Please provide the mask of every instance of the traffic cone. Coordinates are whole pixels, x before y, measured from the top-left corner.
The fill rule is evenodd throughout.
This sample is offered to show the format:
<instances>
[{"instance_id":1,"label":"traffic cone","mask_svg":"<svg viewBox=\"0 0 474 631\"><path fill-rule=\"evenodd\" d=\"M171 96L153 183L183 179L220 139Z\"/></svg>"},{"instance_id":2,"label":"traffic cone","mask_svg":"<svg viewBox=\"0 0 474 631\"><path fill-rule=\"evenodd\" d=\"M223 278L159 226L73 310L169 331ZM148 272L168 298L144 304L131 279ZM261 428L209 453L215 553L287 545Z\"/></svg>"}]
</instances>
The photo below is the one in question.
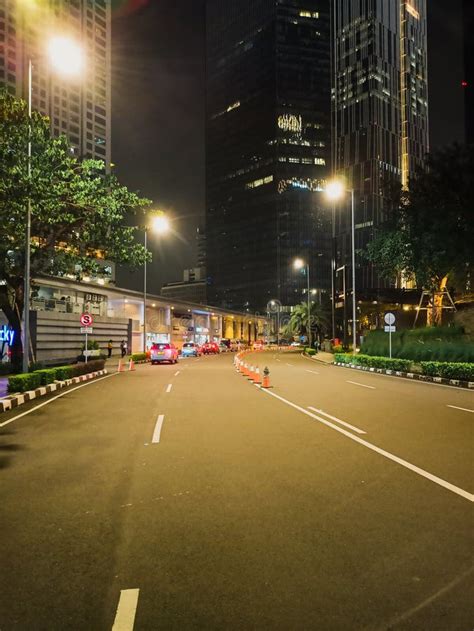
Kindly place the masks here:
<instances>
[{"instance_id":1,"label":"traffic cone","mask_svg":"<svg viewBox=\"0 0 474 631\"><path fill-rule=\"evenodd\" d=\"M258 367L256 367L254 378L254 383L257 384L257 385L262 383L262 381L260 376L260 372Z\"/></svg>"},{"instance_id":2,"label":"traffic cone","mask_svg":"<svg viewBox=\"0 0 474 631\"><path fill-rule=\"evenodd\" d=\"M124 372L124 368L122 359L119 359L118 367L117 372Z\"/></svg>"},{"instance_id":3,"label":"traffic cone","mask_svg":"<svg viewBox=\"0 0 474 631\"><path fill-rule=\"evenodd\" d=\"M267 366L266 366L263 372L263 379L261 387L264 388L271 388L269 376L270 372Z\"/></svg>"},{"instance_id":4,"label":"traffic cone","mask_svg":"<svg viewBox=\"0 0 474 631\"><path fill-rule=\"evenodd\" d=\"M134 362L132 358L130 358L128 370L131 371L136 371Z\"/></svg>"},{"instance_id":5,"label":"traffic cone","mask_svg":"<svg viewBox=\"0 0 474 631\"><path fill-rule=\"evenodd\" d=\"M253 365L251 365L250 368L248 376L248 379L249 381L253 381L255 376L255 370Z\"/></svg>"}]
</instances>

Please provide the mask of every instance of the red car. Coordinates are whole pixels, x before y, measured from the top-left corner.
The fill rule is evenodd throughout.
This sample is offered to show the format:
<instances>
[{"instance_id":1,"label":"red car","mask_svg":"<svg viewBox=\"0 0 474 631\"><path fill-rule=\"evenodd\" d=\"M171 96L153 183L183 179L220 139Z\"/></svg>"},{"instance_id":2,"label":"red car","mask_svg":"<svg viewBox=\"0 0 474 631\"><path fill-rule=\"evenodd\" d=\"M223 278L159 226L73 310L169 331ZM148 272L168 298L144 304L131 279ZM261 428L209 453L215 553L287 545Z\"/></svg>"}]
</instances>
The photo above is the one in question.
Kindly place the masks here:
<instances>
[{"instance_id":1,"label":"red car","mask_svg":"<svg viewBox=\"0 0 474 631\"><path fill-rule=\"evenodd\" d=\"M201 349L203 354L219 354L219 346L217 343L213 342L207 342L202 345Z\"/></svg>"},{"instance_id":2,"label":"red car","mask_svg":"<svg viewBox=\"0 0 474 631\"><path fill-rule=\"evenodd\" d=\"M154 343L150 350L150 357L152 365L157 364L164 362L168 362L174 364L178 362L178 349L171 343Z\"/></svg>"}]
</instances>

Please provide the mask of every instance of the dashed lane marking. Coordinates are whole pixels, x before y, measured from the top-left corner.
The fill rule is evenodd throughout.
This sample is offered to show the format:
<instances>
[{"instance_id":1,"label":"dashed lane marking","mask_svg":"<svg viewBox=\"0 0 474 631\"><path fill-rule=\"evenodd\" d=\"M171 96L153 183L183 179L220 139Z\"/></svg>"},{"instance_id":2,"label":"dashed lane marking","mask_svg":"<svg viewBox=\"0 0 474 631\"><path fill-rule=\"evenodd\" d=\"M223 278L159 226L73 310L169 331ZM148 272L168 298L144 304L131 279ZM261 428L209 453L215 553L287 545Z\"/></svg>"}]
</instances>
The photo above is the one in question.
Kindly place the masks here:
<instances>
[{"instance_id":1,"label":"dashed lane marking","mask_svg":"<svg viewBox=\"0 0 474 631\"><path fill-rule=\"evenodd\" d=\"M474 410L461 407L452 405L447 405L447 407L463 411L467 412L474 413Z\"/></svg>"},{"instance_id":2,"label":"dashed lane marking","mask_svg":"<svg viewBox=\"0 0 474 631\"><path fill-rule=\"evenodd\" d=\"M166 389L166 393L170 393L172 389L172 384L168 384L167 388Z\"/></svg>"},{"instance_id":3,"label":"dashed lane marking","mask_svg":"<svg viewBox=\"0 0 474 631\"><path fill-rule=\"evenodd\" d=\"M112 631L133 631L137 606L138 603L139 589L128 589L124 590L121 590L120 596Z\"/></svg>"},{"instance_id":4,"label":"dashed lane marking","mask_svg":"<svg viewBox=\"0 0 474 631\"><path fill-rule=\"evenodd\" d=\"M351 384L366 388L371 389L377 389L373 386L368 385L353 381L347 380L346 382Z\"/></svg>"},{"instance_id":5,"label":"dashed lane marking","mask_svg":"<svg viewBox=\"0 0 474 631\"><path fill-rule=\"evenodd\" d=\"M441 478L426 471L391 453L386 451L334 424L318 416L296 404L267 389L260 388L264 393L277 399L289 406L318 421L330 428L342 434L350 439L383 456L388 459L446 489L471 502L474 502L474 494L468 492L456 486Z\"/></svg>"},{"instance_id":6,"label":"dashed lane marking","mask_svg":"<svg viewBox=\"0 0 474 631\"><path fill-rule=\"evenodd\" d=\"M164 421L164 415L160 414L157 419L155 426L153 435L152 439L152 443L158 443L160 442L160 438L162 426Z\"/></svg>"},{"instance_id":7,"label":"dashed lane marking","mask_svg":"<svg viewBox=\"0 0 474 631\"><path fill-rule=\"evenodd\" d=\"M174 375L174 376L178 376L180 373L179 369Z\"/></svg>"},{"instance_id":8,"label":"dashed lane marking","mask_svg":"<svg viewBox=\"0 0 474 631\"><path fill-rule=\"evenodd\" d=\"M315 407L308 406L308 409L323 415L340 424L347 427L352 430L359 434L366 434L366 432L346 422L319 409L313 408Z\"/></svg>"},{"instance_id":9,"label":"dashed lane marking","mask_svg":"<svg viewBox=\"0 0 474 631\"><path fill-rule=\"evenodd\" d=\"M305 369L305 371L313 374L321 374L318 372L313 370L307 369Z\"/></svg>"}]
</instances>

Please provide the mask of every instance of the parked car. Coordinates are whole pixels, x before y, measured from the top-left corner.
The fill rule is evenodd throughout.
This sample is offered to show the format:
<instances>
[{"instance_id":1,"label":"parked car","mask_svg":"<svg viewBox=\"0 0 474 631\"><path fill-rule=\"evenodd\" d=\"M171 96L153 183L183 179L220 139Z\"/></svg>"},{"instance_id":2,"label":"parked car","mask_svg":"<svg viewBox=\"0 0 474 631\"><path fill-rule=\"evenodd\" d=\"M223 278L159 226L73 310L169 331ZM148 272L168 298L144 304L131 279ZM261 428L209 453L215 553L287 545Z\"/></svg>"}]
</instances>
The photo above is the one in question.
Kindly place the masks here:
<instances>
[{"instance_id":1,"label":"parked car","mask_svg":"<svg viewBox=\"0 0 474 631\"><path fill-rule=\"evenodd\" d=\"M253 350L263 350L264 346L264 341L262 340L255 340L253 344Z\"/></svg>"},{"instance_id":2,"label":"parked car","mask_svg":"<svg viewBox=\"0 0 474 631\"><path fill-rule=\"evenodd\" d=\"M202 345L202 350L203 354L218 354L219 352L219 345L215 342L207 342Z\"/></svg>"},{"instance_id":3,"label":"parked car","mask_svg":"<svg viewBox=\"0 0 474 631\"><path fill-rule=\"evenodd\" d=\"M219 352L222 353L226 353L231 351L230 346L226 344L227 343L221 341L219 344Z\"/></svg>"},{"instance_id":4,"label":"parked car","mask_svg":"<svg viewBox=\"0 0 474 631\"><path fill-rule=\"evenodd\" d=\"M151 365L168 362L175 365L178 361L178 350L173 343L155 343L151 346L150 353Z\"/></svg>"},{"instance_id":5,"label":"parked car","mask_svg":"<svg viewBox=\"0 0 474 631\"><path fill-rule=\"evenodd\" d=\"M181 350L182 357L188 357L192 356L197 357L201 355L201 349L199 345L194 342L188 342L183 344L182 351Z\"/></svg>"}]
</instances>

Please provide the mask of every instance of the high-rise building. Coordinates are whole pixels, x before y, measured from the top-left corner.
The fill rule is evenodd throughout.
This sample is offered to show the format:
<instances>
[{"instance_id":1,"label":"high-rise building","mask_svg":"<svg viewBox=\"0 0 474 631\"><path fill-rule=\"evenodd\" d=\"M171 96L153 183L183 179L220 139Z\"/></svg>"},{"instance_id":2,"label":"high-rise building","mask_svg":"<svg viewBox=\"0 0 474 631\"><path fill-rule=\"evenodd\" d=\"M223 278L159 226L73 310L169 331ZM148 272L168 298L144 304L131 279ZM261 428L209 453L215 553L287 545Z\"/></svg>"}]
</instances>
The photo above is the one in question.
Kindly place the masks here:
<instances>
[{"instance_id":1,"label":"high-rise building","mask_svg":"<svg viewBox=\"0 0 474 631\"><path fill-rule=\"evenodd\" d=\"M474 3L470 0L463 0L463 31L464 63L464 78L462 86L464 90L465 124L465 135L467 144L474 144L474 39L473 35L474 29Z\"/></svg>"},{"instance_id":2,"label":"high-rise building","mask_svg":"<svg viewBox=\"0 0 474 631\"><path fill-rule=\"evenodd\" d=\"M370 241L376 228L385 220L390 201L386 194L385 182L399 182L406 188L417 167L422 166L428 147L427 39L426 0L335 0L333 18L333 66L335 77L333 93L333 166L336 173L344 175L348 186L355 191L355 224L356 250L361 249ZM339 212L337 226L339 253L338 265L347 261L350 250L350 213ZM383 287L386 282L379 278L372 267L361 262L357 269L357 287L359 291L372 290Z\"/></svg>"},{"instance_id":3,"label":"high-rise building","mask_svg":"<svg viewBox=\"0 0 474 631\"><path fill-rule=\"evenodd\" d=\"M209 0L206 5L207 45L207 165L207 209L206 220L208 296L209 303L252 311L264 309L270 300L278 299L284 304L294 304L301 301L306 279L292 269L292 259L300 256L310 263L312 289L328 291L330 287L330 213L321 198L321 190L330 168L330 0Z\"/></svg>"},{"instance_id":4,"label":"high-rise building","mask_svg":"<svg viewBox=\"0 0 474 631\"><path fill-rule=\"evenodd\" d=\"M28 93L28 67L30 58L33 66L32 79L32 108L50 117L53 135L66 134L78 157L91 157L104 160L109 166L111 149L111 9L110 0L0 0L0 87L5 87L16 96L26 98ZM65 35L75 39L83 47L85 59L84 70L80 77L66 78L57 74L48 62L46 50L51 35Z\"/></svg>"}]
</instances>

